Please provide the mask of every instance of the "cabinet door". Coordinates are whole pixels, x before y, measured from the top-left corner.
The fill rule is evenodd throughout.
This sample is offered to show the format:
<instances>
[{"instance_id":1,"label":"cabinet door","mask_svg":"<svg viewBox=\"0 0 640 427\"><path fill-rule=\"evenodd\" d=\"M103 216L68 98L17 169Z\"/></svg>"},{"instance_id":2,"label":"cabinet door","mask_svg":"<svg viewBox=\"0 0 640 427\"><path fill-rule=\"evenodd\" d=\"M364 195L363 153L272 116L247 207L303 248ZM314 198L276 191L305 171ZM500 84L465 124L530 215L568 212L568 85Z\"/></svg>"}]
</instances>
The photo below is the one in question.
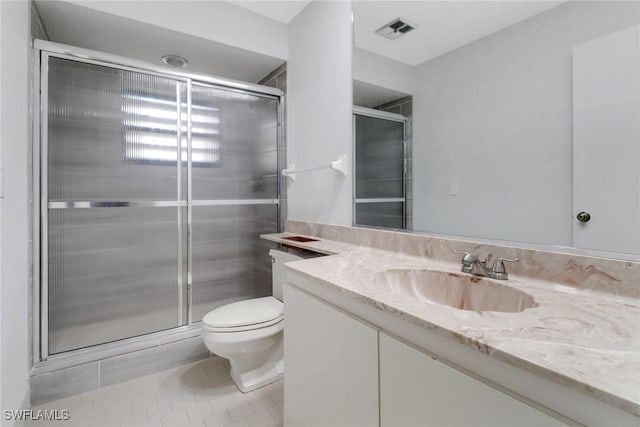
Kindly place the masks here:
<instances>
[{"instance_id":1,"label":"cabinet door","mask_svg":"<svg viewBox=\"0 0 640 427\"><path fill-rule=\"evenodd\" d=\"M497 427L501 426L510 427L515 426L523 427L564 426L561 422L421 352L381 332L380 337L380 427L452 426Z\"/></svg>"},{"instance_id":2,"label":"cabinet door","mask_svg":"<svg viewBox=\"0 0 640 427\"><path fill-rule=\"evenodd\" d=\"M378 329L373 327L290 285L284 285L285 312L284 347L285 381L284 425L289 427L322 426L341 427L378 426Z\"/></svg>"}]
</instances>

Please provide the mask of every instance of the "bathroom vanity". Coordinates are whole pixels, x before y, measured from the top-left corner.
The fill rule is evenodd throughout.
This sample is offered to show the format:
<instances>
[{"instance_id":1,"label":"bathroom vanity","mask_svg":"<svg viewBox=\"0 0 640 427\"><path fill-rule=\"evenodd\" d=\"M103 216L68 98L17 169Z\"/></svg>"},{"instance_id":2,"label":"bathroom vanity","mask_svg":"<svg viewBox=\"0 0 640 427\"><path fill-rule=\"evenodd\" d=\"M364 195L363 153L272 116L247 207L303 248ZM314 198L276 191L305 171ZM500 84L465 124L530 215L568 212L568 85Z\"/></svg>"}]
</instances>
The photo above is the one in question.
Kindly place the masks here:
<instances>
[{"instance_id":1,"label":"bathroom vanity","mask_svg":"<svg viewBox=\"0 0 640 427\"><path fill-rule=\"evenodd\" d=\"M564 424L467 374L464 370L444 363L435 356L395 335L295 286L287 286L285 293L287 304L287 373L292 372L286 384L291 390L286 392L287 424L293 425L377 426L460 425L513 426L518 419L518 426L559 426Z\"/></svg>"},{"instance_id":2,"label":"bathroom vanity","mask_svg":"<svg viewBox=\"0 0 640 427\"><path fill-rule=\"evenodd\" d=\"M417 425L532 426L584 425L605 426L637 426L640 422L640 336L636 328L640 321L640 303L632 282L638 278L639 263L616 261L488 245L386 231L288 222L287 231L318 240L298 243L301 248L331 255L287 264L287 282L285 286L285 425L306 426L413 426ZM494 281L460 273L459 256L450 252L454 248L521 258L519 263L511 266L508 280ZM486 300L465 290L467 302L458 306L424 290L439 280L446 283L449 277L452 288L467 280L491 296ZM287 233L262 236L270 240L282 242Z\"/></svg>"}]
</instances>

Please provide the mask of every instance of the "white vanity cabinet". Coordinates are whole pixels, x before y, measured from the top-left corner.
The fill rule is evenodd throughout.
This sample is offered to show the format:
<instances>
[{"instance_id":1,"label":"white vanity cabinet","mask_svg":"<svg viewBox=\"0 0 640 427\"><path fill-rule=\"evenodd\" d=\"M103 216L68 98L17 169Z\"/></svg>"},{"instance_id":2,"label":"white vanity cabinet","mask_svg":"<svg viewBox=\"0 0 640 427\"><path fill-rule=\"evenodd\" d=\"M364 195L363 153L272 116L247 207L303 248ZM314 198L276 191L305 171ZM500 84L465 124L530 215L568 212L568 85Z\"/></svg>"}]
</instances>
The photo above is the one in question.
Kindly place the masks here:
<instances>
[{"instance_id":1,"label":"white vanity cabinet","mask_svg":"<svg viewBox=\"0 0 640 427\"><path fill-rule=\"evenodd\" d=\"M284 345L285 380L284 397L284 427L430 427L464 426L485 427L546 427L566 425L556 419L465 373L434 358L368 322L357 317L314 295L288 283L284 287L285 314Z\"/></svg>"},{"instance_id":2,"label":"white vanity cabinet","mask_svg":"<svg viewBox=\"0 0 640 427\"><path fill-rule=\"evenodd\" d=\"M379 425L378 412L378 329L286 283L284 289L285 312L284 341L285 356L284 425L291 427L370 427Z\"/></svg>"},{"instance_id":3,"label":"white vanity cabinet","mask_svg":"<svg viewBox=\"0 0 640 427\"><path fill-rule=\"evenodd\" d=\"M566 426L563 423L478 380L439 361L417 349L398 340L384 332L379 333L380 427L408 427L425 426L444 427L448 426L505 427L537 427Z\"/></svg>"}]
</instances>

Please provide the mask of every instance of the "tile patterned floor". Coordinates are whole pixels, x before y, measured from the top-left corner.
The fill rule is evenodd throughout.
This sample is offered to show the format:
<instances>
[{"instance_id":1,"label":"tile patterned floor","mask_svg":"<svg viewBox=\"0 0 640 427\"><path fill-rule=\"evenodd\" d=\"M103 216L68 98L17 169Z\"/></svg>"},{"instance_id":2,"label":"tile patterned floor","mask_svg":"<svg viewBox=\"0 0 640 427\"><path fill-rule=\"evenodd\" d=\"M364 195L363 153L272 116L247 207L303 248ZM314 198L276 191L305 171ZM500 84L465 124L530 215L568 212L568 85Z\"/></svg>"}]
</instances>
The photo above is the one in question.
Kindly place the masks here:
<instances>
[{"instance_id":1,"label":"tile patterned floor","mask_svg":"<svg viewBox=\"0 0 640 427\"><path fill-rule=\"evenodd\" d=\"M31 409L66 409L70 411L70 419L66 421L28 421L26 427L147 427L179 427L186 426L209 427L271 427L282 426L283 396L283 380L246 394L240 392L230 378L228 361L213 356L212 358L177 368L37 406Z\"/></svg>"}]
</instances>

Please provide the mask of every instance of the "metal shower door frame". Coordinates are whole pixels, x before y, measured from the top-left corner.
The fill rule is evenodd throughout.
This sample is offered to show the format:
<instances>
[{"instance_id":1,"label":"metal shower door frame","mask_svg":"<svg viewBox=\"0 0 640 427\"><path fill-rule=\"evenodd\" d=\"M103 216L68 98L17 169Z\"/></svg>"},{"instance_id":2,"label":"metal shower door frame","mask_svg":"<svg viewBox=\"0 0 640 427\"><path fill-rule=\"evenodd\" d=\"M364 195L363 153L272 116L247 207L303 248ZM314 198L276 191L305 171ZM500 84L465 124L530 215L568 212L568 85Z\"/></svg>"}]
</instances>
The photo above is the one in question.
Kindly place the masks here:
<instances>
[{"instance_id":1,"label":"metal shower door frame","mask_svg":"<svg viewBox=\"0 0 640 427\"><path fill-rule=\"evenodd\" d=\"M277 180L276 199L206 200L193 201L192 192L191 88L195 84L277 100L277 118L276 165L278 176L282 167L279 152L283 139L283 93L280 89L212 76L174 71L133 59L41 40L35 40L32 59L34 64L33 137L32 179L33 183L33 266L32 313L33 317L32 338L34 371L41 373L142 349L198 335L199 323L192 320L192 206L252 205L259 204L277 205L276 227L280 232L281 206L281 179ZM109 206L110 202L48 202L48 72L49 58L58 58L166 78L176 81L177 109L177 187L176 202L168 201L149 202L137 201L118 203L118 206L139 207L176 207L178 228L179 303L178 325L173 328L56 354L49 354L48 337L48 208L58 209L98 207ZM182 178L183 148L181 83L186 86L187 126L187 189L186 200L182 201ZM187 250L186 324L181 325L184 292L182 280L183 249ZM186 249L182 244L182 208L186 208L187 222L186 226L187 240Z\"/></svg>"},{"instance_id":2,"label":"metal shower door frame","mask_svg":"<svg viewBox=\"0 0 640 427\"><path fill-rule=\"evenodd\" d=\"M403 207L402 220L402 226L405 230L407 225L406 197L407 163L408 124L409 118L400 114L393 113L360 106L353 106L352 113L352 138L353 144L352 167L353 172L352 181L353 194L352 207L352 226L363 226L356 223L356 205L359 203L384 203L401 202ZM356 177L357 173L356 166L356 120L357 116L361 116L385 120L402 123L403 127L402 156L402 177L402 197L394 198L384 198L362 199L357 198L356 187Z\"/></svg>"}]
</instances>

